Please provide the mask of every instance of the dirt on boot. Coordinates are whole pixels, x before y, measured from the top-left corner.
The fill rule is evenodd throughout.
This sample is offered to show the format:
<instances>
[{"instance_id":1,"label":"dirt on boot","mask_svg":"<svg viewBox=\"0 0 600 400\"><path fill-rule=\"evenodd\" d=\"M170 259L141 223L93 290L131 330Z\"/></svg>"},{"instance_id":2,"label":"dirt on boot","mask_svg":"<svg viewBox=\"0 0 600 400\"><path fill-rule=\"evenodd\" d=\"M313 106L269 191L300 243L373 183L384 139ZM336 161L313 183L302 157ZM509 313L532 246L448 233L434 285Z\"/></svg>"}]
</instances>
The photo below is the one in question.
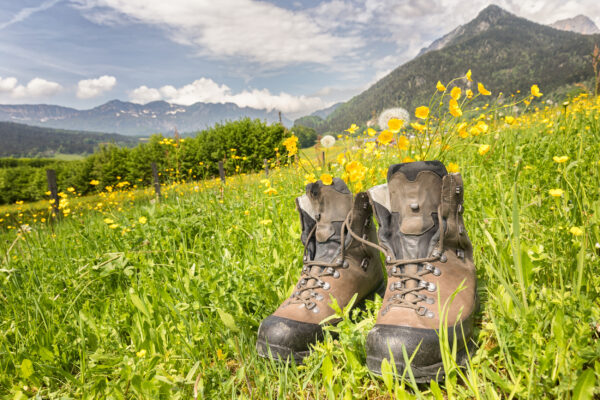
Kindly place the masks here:
<instances>
[{"instance_id":1,"label":"dirt on boot","mask_svg":"<svg viewBox=\"0 0 600 400\"><path fill-rule=\"evenodd\" d=\"M332 185L325 185L320 181L306 185L306 194L296 199L296 204L300 217L302 232L301 239L305 248L301 276L292 295L282 303L274 313L263 320L259 328L257 342L257 350L260 356L268 356L289 361L292 357L298 364L309 354L310 345L323 338L322 321L336 313L329 305L331 294L343 309L357 293L357 303L378 293L382 295L385 288L385 280L378 251L352 238L348 233L348 226L365 240L377 241L376 233L372 219L372 212L367 193L360 193L354 198L345 183L338 178L334 178Z\"/></svg>"}]
</instances>

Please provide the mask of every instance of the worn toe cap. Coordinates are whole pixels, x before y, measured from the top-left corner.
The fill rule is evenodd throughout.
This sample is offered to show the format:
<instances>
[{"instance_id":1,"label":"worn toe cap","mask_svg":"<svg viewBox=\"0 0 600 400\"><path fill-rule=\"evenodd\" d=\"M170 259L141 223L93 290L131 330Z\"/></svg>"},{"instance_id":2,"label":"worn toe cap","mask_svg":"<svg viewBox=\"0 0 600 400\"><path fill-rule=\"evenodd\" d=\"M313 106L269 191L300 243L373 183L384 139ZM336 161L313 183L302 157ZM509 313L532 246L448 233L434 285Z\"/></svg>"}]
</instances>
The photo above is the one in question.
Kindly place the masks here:
<instances>
[{"instance_id":1,"label":"worn toe cap","mask_svg":"<svg viewBox=\"0 0 600 400\"><path fill-rule=\"evenodd\" d=\"M285 360L292 356L297 362L301 362L304 357L308 355L310 345L323 338L323 332L322 327L318 324L308 323L271 315L262 321L258 331L257 344L257 350L259 354L264 357L269 357L269 352L275 357Z\"/></svg>"}]
</instances>

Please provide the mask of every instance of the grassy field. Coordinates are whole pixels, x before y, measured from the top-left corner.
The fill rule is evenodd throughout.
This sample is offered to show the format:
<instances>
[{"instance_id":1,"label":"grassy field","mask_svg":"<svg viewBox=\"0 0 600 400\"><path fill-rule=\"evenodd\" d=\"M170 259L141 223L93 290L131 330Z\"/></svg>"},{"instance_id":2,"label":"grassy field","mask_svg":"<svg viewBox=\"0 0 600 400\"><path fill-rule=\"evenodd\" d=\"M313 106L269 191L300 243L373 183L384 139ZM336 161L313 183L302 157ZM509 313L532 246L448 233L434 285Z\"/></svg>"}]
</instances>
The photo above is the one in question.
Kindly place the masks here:
<instances>
[{"instance_id":1,"label":"grassy field","mask_svg":"<svg viewBox=\"0 0 600 400\"><path fill-rule=\"evenodd\" d=\"M72 212L58 223L32 223L25 228L0 230L0 398L172 398L176 399L271 398L370 398L587 399L600 395L600 270L600 100L583 97L566 106L531 111L512 120L493 112L475 119L486 122L487 128L458 139L448 148L442 145L441 159L462 173L465 183L465 221L474 249L482 304L474 339L478 346L466 371L456 370L448 359L446 381L418 386L407 380L381 379L370 374L365 365L364 343L381 300L369 302L365 311L345 313L336 340L328 334L302 366L280 364L258 357L254 347L258 325L291 291L301 271L300 221L294 208L294 198L302 193L305 180L321 174L307 163L273 170L267 182L263 174L234 177L224 187L217 181L176 185L163 189L170 195L161 202L100 199L106 204ZM382 183L388 165L418 154L416 138L405 151L393 145L373 149L357 149L347 144L345 167L335 165L334 155L327 154L333 176L342 176L356 156L366 169L364 180L351 183L354 188Z\"/></svg>"}]
</instances>

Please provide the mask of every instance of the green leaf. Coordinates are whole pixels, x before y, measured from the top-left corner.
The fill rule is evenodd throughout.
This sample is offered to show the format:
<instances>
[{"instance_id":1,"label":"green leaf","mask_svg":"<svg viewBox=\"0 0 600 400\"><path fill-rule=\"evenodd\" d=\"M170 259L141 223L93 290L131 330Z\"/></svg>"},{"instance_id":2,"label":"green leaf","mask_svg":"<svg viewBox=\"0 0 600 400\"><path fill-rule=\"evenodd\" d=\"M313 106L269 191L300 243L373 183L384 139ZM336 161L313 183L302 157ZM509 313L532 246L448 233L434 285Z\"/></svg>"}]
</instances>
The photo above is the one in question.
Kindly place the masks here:
<instances>
[{"instance_id":1,"label":"green leaf","mask_svg":"<svg viewBox=\"0 0 600 400\"><path fill-rule=\"evenodd\" d=\"M394 376L391 365L388 360L384 358L381 364L381 370L382 378L386 387L391 394L392 392L393 386Z\"/></svg>"},{"instance_id":2,"label":"green leaf","mask_svg":"<svg viewBox=\"0 0 600 400\"><path fill-rule=\"evenodd\" d=\"M236 324L235 321L234 317L230 314L218 308L217 307L217 311L224 325L228 328L233 331L239 331L239 329Z\"/></svg>"},{"instance_id":3,"label":"green leaf","mask_svg":"<svg viewBox=\"0 0 600 400\"><path fill-rule=\"evenodd\" d=\"M433 380L431 380L430 383L430 389L436 400L443 400L444 398L441 390L437 382Z\"/></svg>"},{"instance_id":4,"label":"green leaf","mask_svg":"<svg viewBox=\"0 0 600 400\"><path fill-rule=\"evenodd\" d=\"M21 372L21 375L26 379L30 377L34 372L32 361L28 359L24 359L21 364L20 368Z\"/></svg>"},{"instance_id":5,"label":"green leaf","mask_svg":"<svg viewBox=\"0 0 600 400\"><path fill-rule=\"evenodd\" d=\"M333 382L333 365L331 360L329 356L328 357L327 355L323 361L321 368L323 378L326 384L331 385Z\"/></svg>"},{"instance_id":6,"label":"green leaf","mask_svg":"<svg viewBox=\"0 0 600 400\"><path fill-rule=\"evenodd\" d=\"M595 375L593 369L587 369L580 375L576 383L573 393L573 400L587 400L591 399L594 393L594 389L596 381Z\"/></svg>"},{"instance_id":7,"label":"green leaf","mask_svg":"<svg viewBox=\"0 0 600 400\"><path fill-rule=\"evenodd\" d=\"M133 305L149 319L151 318L148 310L145 304L136 294L132 293L130 293L130 298Z\"/></svg>"}]
</instances>

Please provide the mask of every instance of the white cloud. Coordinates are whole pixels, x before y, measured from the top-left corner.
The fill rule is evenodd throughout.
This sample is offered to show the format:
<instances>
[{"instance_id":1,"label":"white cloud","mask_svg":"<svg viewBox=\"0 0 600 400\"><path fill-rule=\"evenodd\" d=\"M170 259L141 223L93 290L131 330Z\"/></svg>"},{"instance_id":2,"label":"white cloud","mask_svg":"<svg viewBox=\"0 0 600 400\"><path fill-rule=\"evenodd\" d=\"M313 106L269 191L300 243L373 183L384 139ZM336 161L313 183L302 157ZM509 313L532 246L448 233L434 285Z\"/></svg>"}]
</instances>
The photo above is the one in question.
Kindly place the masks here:
<instances>
[{"instance_id":1,"label":"white cloud","mask_svg":"<svg viewBox=\"0 0 600 400\"><path fill-rule=\"evenodd\" d=\"M117 80L114 76L104 75L98 78L94 79L79 80L77 87L77 97L81 99L87 99L91 98L96 97L107 91L111 90L116 84Z\"/></svg>"},{"instance_id":2,"label":"white cloud","mask_svg":"<svg viewBox=\"0 0 600 400\"><path fill-rule=\"evenodd\" d=\"M129 93L129 97L130 101L140 104L145 104L154 101L162 100L162 96L159 90L154 88L150 88L144 85L133 90Z\"/></svg>"},{"instance_id":3,"label":"white cloud","mask_svg":"<svg viewBox=\"0 0 600 400\"><path fill-rule=\"evenodd\" d=\"M328 64L338 57L350 55L365 43L358 34L337 35L333 30L318 25L309 13L302 11L291 11L263 1L247 0L222 0L218 2L209 0L71 0L91 20L95 22L122 20L124 15L132 21L159 26L167 31L171 39L179 43L196 47L199 53L217 57L240 57L260 64L277 66L296 63L315 63Z\"/></svg>"},{"instance_id":4,"label":"white cloud","mask_svg":"<svg viewBox=\"0 0 600 400\"><path fill-rule=\"evenodd\" d=\"M202 78L178 88L169 85L158 88L150 88L146 86L140 86L129 93L129 99L133 102L144 104L151 101L162 100L177 104L190 105L197 102L214 103L233 103L240 107L247 107L270 110L276 109L291 117L298 116L328 106L320 97L296 96L283 92L276 94L271 93L268 89L261 89L245 90L235 94L227 85L219 84L208 78Z\"/></svg>"},{"instance_id":5,"label":"white cloud","mask_svg":"<svg viewBox=\"0 0 600 400\"><path fill-rule=\"evenodd\" d=\"M22 9L16 14L8 21L0 24L0 30L7 28L9 26L22 21L26 19L33 14L50 8L62 0L47 0L40 5L36 7L27 7Z\"/></svg>"},{"instance_id":6,"label":"white cloud","mask_svg":"<svg viewBox=\"0 0 600 400\"><path fill-rule=\"evenodd\" d=\"M0 95L4 94L11 98L17 99L21 99L25 98L34 100L36 99L53 96L63 89L61 85L55 82L48 81L41 78L35 78L31 80L25 85L18 84L18 80L14 77L0 78Z\"/></svg>"}]
</instances>

